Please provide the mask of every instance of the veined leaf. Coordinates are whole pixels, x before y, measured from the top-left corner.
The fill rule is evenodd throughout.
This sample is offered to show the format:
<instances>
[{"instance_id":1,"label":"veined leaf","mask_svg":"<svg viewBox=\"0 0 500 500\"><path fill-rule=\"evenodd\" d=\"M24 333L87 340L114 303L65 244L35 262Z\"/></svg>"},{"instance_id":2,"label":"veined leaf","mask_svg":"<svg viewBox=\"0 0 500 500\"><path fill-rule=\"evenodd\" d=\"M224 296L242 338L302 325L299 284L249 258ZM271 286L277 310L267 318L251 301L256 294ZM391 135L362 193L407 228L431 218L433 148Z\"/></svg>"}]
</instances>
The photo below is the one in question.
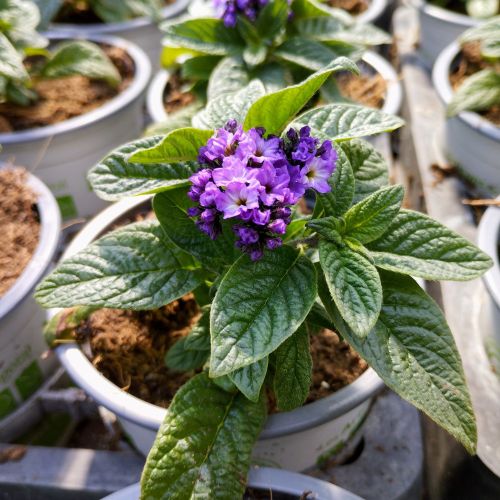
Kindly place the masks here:
<instances>
[{"instance_id":1,"label":"veined leaf","mask_svg":"<svg viewBox=\"0 0 500 500\"><path fill-rule=\"evenodd\" d=\"M325 3L320 0L294 0L292 3L292 8L295 19L300 19L312 17L327 16L338 20L344 24L349 25L355 22L353 17L344 10L330 7Z\"/></svg>"},{"instance_id":2,"label":"veined leaf","mask_svg":"<svg viewBox=\"0 0 500 500\"><path fill-rule=\"evenodd\" d=\"M320 262L323 270L330 294L344 319L356 335L360 337L366 337L377 321L382 304L382 289L377 269L365 257L345 246L340 246L325 240L321 240L319 246Z\"/></svg>"},{"instance_id":3,"label":"veined leaf","mask_svg":"<svg viewBox=\"0 0 500 500\"><path fill-rule=\"evenodd\" d=\"M186 372L198 369L204 365L208 358L210 353L210 349L202 350L196 350L188 349L186 345L187 337L183 337L176 342L168 351L165 357L165 364L170 369L179 372Z\"/></svg>"},{"instance_id":4,"label":"veined leaf","mask_svg":"<svg viewBox=\"0 0 500 500\"><path fill-rule=\"evenodd\" d=\"M226 392L209 379L206 374L202 373L194 377L183 386L174 397L145 465L141 481L142 497L146 499L161 498L192 499L197 498L234 499L241 498L245 489L245 480L250 461L251 452L266 417L266 409L263 397L256 403L248 400L243 394Z\"/></svg>"},{"instance_id":5,"label":"veined leaf","mask_svg":"<svg viewBox=\"0 0 500 500\"><path fill-rule=\"evenodd\" d=\"M313 304L316 294L316 285L315 270L311 261L290 246L284 246L273 251L266 252L260 261L253 262L245 255L238 259L223 278L213 302L211 310L211 340L212 346L210 372L212 376L221 376L253 363L269 355L293 333L303 321Z\"/></svg>"},{"instance_id":6,"label":"veined leaf","mask_svg":"<svg viewBox=\"0 0 500 500\"><path fill-rule=\"evenodd\" d=\"M121 228L106 235L73 256L65 260L47 277L37 287L35 297L43 307L68 307L80 305L139 310L158 308L182 296L195 288L201 282L194 272L195 264L191 257L177 248L168 240L159 224L154 221L144 221Z\"/></svg>"},{"instance_id":7,"label":"veined leaf","mask_svg":"<svg viewBox=\"0 0 500 500\"><path fill-rule=\"evenodd\" d=\"M19 81L24 81L29 80L29 75L24 67L22 58L4 34L0 32L0 75L8 79L11 79Z\"/></svg>"},{"instance_id":8,"label":"veined leaf","mask_svg":"<svg viewBox=\"0 0 500 500\"><path fill-rule=\"evenodd\" d=\"M416 212L402 209L381 237L377 240L370 243L368 248L376 266L388 270L420 277L431 280L456 280L463 281L480 277L492 264L491 259L467 240L426 215Z\"/></svg>"},{"instance_id":9,"label":"veined leaf","mask_svg":"<svg viewBox=\"0 0 500 500\"><path fill-rule=\"evenodd\" d=\"M232 372L228 376L240 391L249 399L255 402L259 400L261 389L267 373L268 365L268 356L256 362Z\"/></svg>"},{"instance_id":10,"label":"veined leaf","mask_svg":"<svg viewBox=\"0 0 500 500\"><path fill-rule=\"evenodd\" d=\"M343 224L341 220L335 217L331 216L321 218L317 219L313 219L307 223L307 227L311 229L321 235L322 237L339 245L343 243L341 234L343 229Z\"/></svg>"},{"instance_id":11,"label":"veined leaf","mask_svg":"<svg viewBox=\"0 0 500 500\"><path fill-rule=\"evenodd\" d=\"M159 136L152 137L139 139L116 149L103 159L89 171L88 179L94 191L100 198L110 201L115 201L125 197L158 192L187 184L189 177L201 168L196 161L187 162L165 163L139 163L131 162L129 156L140 148L148 148L158 144L163 138Z\"/></svg>"},{"instance_id":12,"label":"veined leaf","mask_svg":"<svg viewBox=\"0 0 500 500\"><path fill-rule=\"evenodd\" d=\"M223 58L214 69L211 75L208 83L207 96L208 101L214 100L226 94L231 94L237 92L246 86L250 80L249 74L244 62L241 57L237 56Z\"/></svg>"},{"instance_id":13,"label":"veined leaf","mask_svg":"<svg viewBox=\"0 0 500 500\"><path fill-rule=\"evenodd\" d=\"M305 322L306 328L309 332L317 333L322 330L325 329L333 331L337 331L328 313L322 305L316 301L310 311L307 317Z\"/></svg>"},{"instance_id":14,"label":"veined leaf","mask_svg":"<svg viewBox=\"0 0 500 500\"><path fill-rule=\"evenodd\" d=\"M272 41L286 29L289 13L289 5L287 0L275 0L268 3L261 10L257 19L256 26L257 31L260 36L261 40Z\"/></svg>"}]
</instances>

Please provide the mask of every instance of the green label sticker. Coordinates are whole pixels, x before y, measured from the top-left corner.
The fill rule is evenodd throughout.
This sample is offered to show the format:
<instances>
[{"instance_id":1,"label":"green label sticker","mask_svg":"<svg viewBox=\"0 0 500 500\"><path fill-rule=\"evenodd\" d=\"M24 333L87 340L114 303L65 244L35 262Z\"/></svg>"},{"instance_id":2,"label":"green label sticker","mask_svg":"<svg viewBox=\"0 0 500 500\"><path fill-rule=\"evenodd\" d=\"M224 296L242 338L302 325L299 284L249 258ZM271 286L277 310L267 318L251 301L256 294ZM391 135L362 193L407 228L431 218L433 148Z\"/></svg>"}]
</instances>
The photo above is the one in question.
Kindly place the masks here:
<instances>
[{"instance_id":1,"label":"green label sticker","mask_svg":"<svg viewBox=\"0 0 500 500\"><path fill-rule=\"evenodd\" d=\"M25 400L39 388L43 381L43 375L36 361L34 361L26 367L15 381L15 384L23 400Z\"/></svg>"},{"instance_id":2,"label":"green label sticker","mask_svg":"<svg viewBox=\"0 0 500 500\"><path fill-rule=\"evenodd\" d=\"M61 196L56 198L62 217L65 219L78 216L77 209L73 197L69 195Z\"/></svg>"}]
</instances>

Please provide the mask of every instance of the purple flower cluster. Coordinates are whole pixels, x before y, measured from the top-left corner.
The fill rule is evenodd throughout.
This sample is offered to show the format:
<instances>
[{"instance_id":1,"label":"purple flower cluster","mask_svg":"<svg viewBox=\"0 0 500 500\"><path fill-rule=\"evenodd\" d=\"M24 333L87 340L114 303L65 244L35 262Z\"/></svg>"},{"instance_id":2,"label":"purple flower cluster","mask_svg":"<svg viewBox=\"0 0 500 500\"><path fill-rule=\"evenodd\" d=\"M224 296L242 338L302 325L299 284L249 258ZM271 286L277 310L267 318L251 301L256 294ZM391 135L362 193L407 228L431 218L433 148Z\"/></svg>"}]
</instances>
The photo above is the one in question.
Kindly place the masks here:
<instances>
[{"instance_id":1,"label":"purple flower cluster","mask_svg":"<svg viewBox=\"0 0 500 500\"><path fill-rule=\"evenodd\" d=\"M245 133L236 120L231 120L225 126L217 131L199 151L199 162L204 167L190 178L192 185L187 195L198 205L189 209L188 215L195 218L199 228L214 239L222 232L221 223L223 219L238 219L238 223L232 227L237 237L236 246L256 260L261 258L265 248L274 249L282 245L281 235L285 233L291 217L292 208L310 187L320 193L330 192L328 180L335 168L337 154L330 141L322 142L311 136L309 127L303 127L299 132L290 128L285 141L273 135L266 137L264 128L254 128Z\"/></svg>"},{"instance_id":2,"label":"purple flower cluster","mask_svg":"<svg viewBox=\"0 0 500 500\"><path fill-rule=\"evenodd\" d=\"M237 15L239 14L243 15L252 21L255 21L261 9L267 4L269 0L214 0L214 6L218 16L222 18L226 27L235 27L237 22Z\"/></svg>"}]
</instances>

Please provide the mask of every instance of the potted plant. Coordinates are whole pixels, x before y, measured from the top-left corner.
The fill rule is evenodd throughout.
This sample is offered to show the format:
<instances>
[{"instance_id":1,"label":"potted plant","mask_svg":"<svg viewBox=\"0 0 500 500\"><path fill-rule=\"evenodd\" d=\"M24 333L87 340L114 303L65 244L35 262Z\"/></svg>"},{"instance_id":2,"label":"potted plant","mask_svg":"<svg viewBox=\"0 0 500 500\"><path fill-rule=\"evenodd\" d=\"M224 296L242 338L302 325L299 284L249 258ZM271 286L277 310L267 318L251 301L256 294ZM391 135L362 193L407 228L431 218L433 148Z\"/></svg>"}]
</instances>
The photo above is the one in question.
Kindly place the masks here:
<instances>
[{"instance_id":1,"label":"potted plant","mask_svg":"<svg viewBox=\"0 0 500 500\"><path fill-rule=\"evenodd\" d=\"M447 109L447 118L444 130L444 147L451 160L458 165L464 175L481 190L495 195L500 193L500 181L498 165L498 149L500 144L500 72L498 68L500 55L494 47L500 36L500 17L496 17L482 25L465 32L458 43L454 43L445 49L436 62L433 73L433 83L440 97Z\"/></svg>"},{"instance_id":2,"label":"potted plant","mask_svg":"<svg viewBox=\"0 0 500 500\"><path fill-rule=\"evenodd\" d=\"M48 347L39 334L45 322L45 313L37 304L32 295L34 287L51 266L57 252L60 230L60 215L55 199L46 186L38 179L24 170L3 165L0 169L0 221L2 229L2 246L0 254L0 436L4 439L13 439L26 430L21 416L30 412L29 399L56 367L55 357L42 357Z\"/></svg>"},{"instance_id":3,"label":"potted plant","mask_svg":"<svg viewBox=\"0 0 500 500\"><path fill-rule=\"evenodd\" d=\"M42 17L39 29L46 30L48 34L57 33L64 33L73 37L85 38L103 35L117 36L127 40L139 46L148 56L153 65L157 66L161 48L161 33L157 26L158 22L175 17L184 12L188 5L190 0L175 0L171 1L157 0L124 0L117 2L87 1L41 0L34 0L40 9Z\"/></svg>"},{"instance_id":4,"label":"potted plant","mask_svg":"<svg viewBox=\"0 0 500 500\"><path fill-rule=\"evenodd\" d=\"M366 47L388 43L392 40L387 34L371 25L363 25L356 23L349 17L309 0L296 0L289 6L286 0L275 0L251 12L239 10L231 2L219 13L220 18L190 18L164 24L162 28L165 32L162 62L167 71L159 74L153 82L148 100L148 110L155 121L163 121L170 117L177 125L179 114L165 113L164 101L169 102L169 92L182 93L185 102L190 93L199 100L200 94L209 100L218 95L240 89L255 77L262 79L270 91L286 86L289 82L298 81L328 63L338 55L347 55L352 58L361 58ZM399 104L398 79L391 67L381 57L370 53L365 59L366 70L364 77L370 76L373 68L386 79L390 88L387 94L388 112L397 112ZM333 78L323 89L323 97L328 100L339 100L343 97Z\"/></svg>"},{"instance_id":5,"label":"potted plant","mask_svg":"<svg viewBox=\"0 0 500 500\"><path fill-rule=\"evenodd\" d=\"M64 35L51 36L49 49L43 47L47 42L32 30L27 34L10 22L10 18L18 19L18 3L14 2L0 8L0 17L8 27L5 33L0 33L2 62L6 63L0 69L0 141L4 148L0 158L4 161L14 157L17 164L37 168L38 175L52 190L56 196L64 217L89 216L105 205L90 191L85 177L89 168L112 148L138 136L142 129L142 97L150 75L150 64L143 52L134 45L123 40L106 37L95 37L91 40L67 40ZM37 8L30 13L35 17L32 25L37 25ZM34 37L39 46L35 49L29 37ZM78 143L78 154L74 154L74 145Z\"/></svg>"},{"instance_id":6,"label":"potted plant","mask_svg":"<svg viewBox=\"0 0 500 500\"><path fill-rule=\"evenodd\" d=\"M253 447L266 420L266 395L273 394L279 409L299 411L308 393L312 373L307 340L318 322L330 324L368 363L390 387L434 419L473 452L476 440L475 422L458 353L442 312L412 278L469 280L480 275L491 266L491 260L463 238L420 213L400 209L404 190L399 185L378 189L365 179L357 189L353 167L361 161L359 137L396 129L403 121L376 110L348 104L330 104L299 113L334 71L357 68L351 61L341 57L299 84L266 95L264 84L255 80L229 100L223 97L210 101L200 118L208 127L179 129L163 137L144 139L117 152L91 173L90 180L97 192L109 198L156 191L153 206L159 222L147 221L112 233L64 261L37 289L36 298L45 307L78 307L55 316L48 330L54 345L71 337L83 316L98 308L155 309L194 290L205 310L197 326L166 359L178 367L200 363L207 365L178 390L170 405L143 473L142 489L145 497L221 491L226 498L236 498L241 494ZM293 208L308 187L316 192L317 202L310 218L293 218ZM113 157L126 161L117 170ZM122 406L121 415L135 411ZM247 175L261 179L254 183Z\"/></svg>"},{"instance_id":7,"label":"potted plant","mask_svg":"<svg viewBox=\"0 0 500 500\"><path fill-rule=\"evenodd\" d=\"M267 498L262 495L269 495L270 500L275 495L283 494L306 500L311 499L346 500L359 500L359 497L335 485L312 477L283 470L267 468L252 468L249 473L247 485L247 494L244 498L254 498L254 495L258 495L257 498ZM140 497L140 484L137 483L106 497L107 500L138 500Z\"/></svg>"},{"instance_id":8,"label":"potted plant","mask_svg":"<svg viewBox=\"0 0 500 500\"><path fill-rule=\"evenodd\" d=\"M496 207L491 207L486 210L479 225L478 246L493 259L494 265L484 276L484 280L488 293L483 302L480 316L481 324L481 330L484 340L485 349L489 359L493 371L500 376L500 333L499 329L500 321L500 258L498 249L500 240L500 209Z\"/></svg>"},{"instance_id":9,"label":"potted plant","mask_svg":"<svg viewBox=\"0 0 500 500\"><path fill-rule=\"evenodd\" d=\"M475 0L466 0L458 2L452 2L448 0L435 0L431 1L421 0L412 0L412 3L418 11L420 29L419 50L427 64L431 66L444 48L458 38L465 30L476 26L483 20L494 16L500 13L498 0L479 1Z\"/></svg>"}]
</instances>

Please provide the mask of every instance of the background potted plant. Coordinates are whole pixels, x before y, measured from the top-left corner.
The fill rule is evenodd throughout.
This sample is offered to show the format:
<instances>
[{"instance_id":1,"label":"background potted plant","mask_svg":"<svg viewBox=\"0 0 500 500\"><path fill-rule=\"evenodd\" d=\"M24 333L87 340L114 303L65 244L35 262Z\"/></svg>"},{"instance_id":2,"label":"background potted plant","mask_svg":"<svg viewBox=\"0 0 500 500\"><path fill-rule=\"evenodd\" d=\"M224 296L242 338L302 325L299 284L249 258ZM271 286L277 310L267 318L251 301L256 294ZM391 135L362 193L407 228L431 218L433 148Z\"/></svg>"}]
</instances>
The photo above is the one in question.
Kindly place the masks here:
<instances>
[{"instance_id":1,"label":"background potted plant","mask_svg":"<svg viewBox=\"0 0 500 500\"><path fill-rule=\"evenodd\" d=\"M212 290L207 299L207 327L197 331L207 369L192 377L174 396L147 462L142 478L142 494L154 496L220 491L229 498L241 496L252 450L266 418L266 388L274 393L279 407L289 410L300 407L309 389L311 368L307 341L309 317L314 305L384 380L388 386L428 414L473 452L476 445L475 422L458 352L441 310L409 275L432 279L468 280L477 277L491 266L491 260L466 240L422 214L400 209L404 190L399 186L376 189L356 203L356 185L350 160L351 139L398 128L403 122L379 111L348 104L329 104L298 114L335 70L356 69L353 63L342 57L297 85L268 94L257 79L228 99L224 96L209 102L199 119L207 128L183 128L157 139L149 149L130 148L121 183L107 176L112 197L156 191L153 206L160 222L148 221L110 234L64 262L38 287L36 297L44 307L112 307L140 309L157 308L204 284ZM318 193L314 214L298 223L300 229L288 240L286 232L292 225L292 208L308 186ZM71 333L75 312L63 312L50 323L55 337ZM178 350L185 359L202 358L185 345L195 340L187 336ZM99 183L99 192L106 191L105 183ZM93 171L91 182L102 174Z\"/></svg>"},{"instance_id":2,"label":"background potted plant","mask_svg":"<svg viewBox=\"0 0 500 500\"><path fill-rule=\"evenodd\" d=\"M437 0L430 2L423 0L412 0L413 4L418 10L420 30L419 45L419 50L426 62L431 66L444 48L455 40L467 29L478 25L483 20L494 16L500 13L498 0L466 0L458 2L453 2L446 0Z\"/></svg>"},{"instance_id":3,"label":"background potted plant","mask_svg":"<svg viewBox=\"0 0 500 500\"><path fill-rule=\"evenodd\" d=\"M105 37L94 37L91 41L77 40L67 41L64 35L51 36L52 46L48 49L42 47L48 43L31 29L28 35L21 31L22 37L18 36L19 28L8 19L19 19L18 5L8 4L0 8L0 15L6 28L0 35L1 66L0 73L0 142L5 146L0 158L5 162L14 157L16 164L37 169L38 176L54 191L64 217L87 216L94 213L104 205L89 189L85 177L90 166L107 153L109 149L138 136L143 126L142 97L150 75L150 64L143 52L134 45L123 40ZM33 19L31 24L23 24L23 30L36 25L38 13L34 5L28 2ZM37 48L32 47L32 37L37 43ZM78 153L74 151L78 143Z\"/></svg>"},{"instance_id":4,"label":"background potted plant","mask_svg":"<svg viewBox=\"0 0 500 500\"><path fill-rule=\"evenodd\" d=\"M55 199L47 187L37 178L23 170L3 165L0 169L0 187L2 198L0 205L0 223L2 227L2 240L0 284L0 435L4 439L14 439L25 431L30 411L29 399L56 367L56 357L42 357L48 347L39 334L45 322L45 314L32 297L34 287L51 266L57 250L60 231L60 215Z\"/></svg>"},{"instance_id":5,"label":"background potted plant","mask_svg":"<svg viewBox=\"0 0 500 500\"><path fill-rule=\"evenodd\" d=\"M174 17L185 11L190 0L175 0L171 1L157 0L126 0L111 2L99 0L82 1L46 0L34 0L40 9L42 17L39 29L48 31L48 33L64 33L72 37L83 38L104 35L109 35L121 37L139 46L149 57L153 65L157 66L161 48L161 34L156 23Z\"/></svg>"},{"instance_id":6,"label":"background potted plant","mask_svg":"<svg viewBox=\"0 0 500 500\"><path fill-rule=\"evenodd\" d=\"M498 164L498 149L500 145L500 75L499 67L500 53L495 45L500 37L500 17L496 17L480 26L467 31L462 36L459 43L454 43L445 49L436 62L433 73L433 83L441 99L447 107L447 118L444 130L444 147L451 160L459 166L465 176L483 191L496 195L500 193L500 180Z\"/></svg>"},{"instance_id":7,"label":"background potted plant","mask_svg":"<svg viewBox=\"0 0 500 500\"><path fill-rule=\"evenodd\" d=\"M373 26L358 24L349 17L339 16L336 12L308 0L295 0L290 7L285 0L276 0L252 12L239 10L230 2L220 14L220 18L191 18L164 24L162 28L165 32L162 62L167 71L162 72L154 79L148 98L148 110L155 121L164 121L169 117L177 125L179 114L167 115L164 107L165 90L179 92L179 80L184 97L190 92L199 99L200 94L209 100L216 96L242 88L254 77L260 78L271 92L294 81L298 81L327 64L338 55L346 55L355 59L361 58L366 47L388 43L392 40L386 33ZM386 79L388 87L385 102L387 112L397 112L400 104L400 94L397 76L389 65L376 54L369 53L365 59L366 75L375 70ZM323 88L323 98L337 101L342 99L340 89L333 78ZM185 110L180 110L181 116L186 116Z\"/></svg>"}]
</instances>

